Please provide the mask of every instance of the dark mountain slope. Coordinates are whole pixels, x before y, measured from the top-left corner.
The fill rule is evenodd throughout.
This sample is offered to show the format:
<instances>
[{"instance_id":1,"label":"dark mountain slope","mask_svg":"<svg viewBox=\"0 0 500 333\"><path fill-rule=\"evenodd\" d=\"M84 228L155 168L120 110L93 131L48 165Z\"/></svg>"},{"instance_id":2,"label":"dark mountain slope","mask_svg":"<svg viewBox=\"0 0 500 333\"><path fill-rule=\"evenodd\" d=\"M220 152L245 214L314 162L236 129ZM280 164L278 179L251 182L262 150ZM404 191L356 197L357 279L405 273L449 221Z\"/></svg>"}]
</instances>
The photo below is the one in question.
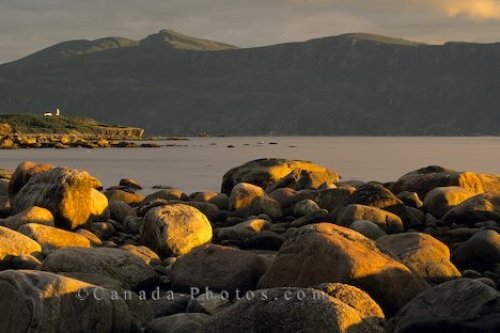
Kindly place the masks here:
<instances>
[{"instance_id":1,"label":"dark mountain slope","mask_svg":"<svg viewBox=\"0 0 500 333\"><path fill-rule=\"evenodd\" d=\"M125 42L116 47L103 47L97 51L48 55L37 54L0 67L0 112L39 112L59 106L67 113L84 117L94 117L110 123L125 123L146 128L147 133L187 135L205 131L211 134L240 135L272 134L331 135L482 135L500 134L500 93L500 44L449 43L444 45L428 45L369 34L352 34L316 39L305 42L237 50L227 45L213 42L201 43L196 39L183 40L179 36L173 48L171 32L162 31L139 42ZM193 42L199 48L193 51ZM95 50L95 46L85 48Z\"/></svg>"}]
</instances>

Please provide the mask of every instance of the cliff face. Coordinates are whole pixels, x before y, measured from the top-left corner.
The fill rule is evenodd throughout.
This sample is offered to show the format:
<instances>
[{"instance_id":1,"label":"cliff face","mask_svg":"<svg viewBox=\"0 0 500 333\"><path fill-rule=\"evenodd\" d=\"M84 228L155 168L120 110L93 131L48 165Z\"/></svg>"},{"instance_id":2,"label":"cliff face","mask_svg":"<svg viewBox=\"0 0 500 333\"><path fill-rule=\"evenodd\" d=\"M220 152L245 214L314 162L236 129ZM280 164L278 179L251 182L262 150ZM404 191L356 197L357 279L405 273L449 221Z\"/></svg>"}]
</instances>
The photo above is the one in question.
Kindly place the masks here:
<instances>
[{"instance_id":1,"label":"cliff face","mask_svg":"<svg viewBox=\"0 0 500 333\"><path fill-rule=\"evenodd\" d=\"M144 136L144 129L140 128L130 127L115 127L103 126L99 126L95 128L96 132L96 135L101 136L109 140L141 140Z\"/></svg>"},{"instance_id":2,"label":"cliff face","mask_svg":"<svg viewBox=\"0 0 500 333\"><path fill-rule=\"evenodd\" d=\"M62 45L0 67L0 110L37 112L58 106L74 114L98 118L109 123L128 123L145 128L149 134L194 135L204 132L214 135L253 135L268 134L291 135L498 135L500 95L495 93L500 87L500 44L449 43L442 45L428 45L368 34L352 34L316 39L304 42L245 49L236 49L221 43L200 40L164 31L138 42L110 40Z\"/></svg>"},{"instance_id":3,"label":"cliff face","mask_svg":"<svg viewBox=\"0 0 500 333\"><path fill-rule=\"evenodd\" d=\"M31 114L9 114L7 115L0 115L0 138L9 136L11 137L36 138L68 136L76 137L84 139L93 139L100 138L108 140L139 140L143 138L144 134L144 129L135 127L113 126L99 123L93 119L87 118L48 117Z\"/></svg>"}]
</instances>

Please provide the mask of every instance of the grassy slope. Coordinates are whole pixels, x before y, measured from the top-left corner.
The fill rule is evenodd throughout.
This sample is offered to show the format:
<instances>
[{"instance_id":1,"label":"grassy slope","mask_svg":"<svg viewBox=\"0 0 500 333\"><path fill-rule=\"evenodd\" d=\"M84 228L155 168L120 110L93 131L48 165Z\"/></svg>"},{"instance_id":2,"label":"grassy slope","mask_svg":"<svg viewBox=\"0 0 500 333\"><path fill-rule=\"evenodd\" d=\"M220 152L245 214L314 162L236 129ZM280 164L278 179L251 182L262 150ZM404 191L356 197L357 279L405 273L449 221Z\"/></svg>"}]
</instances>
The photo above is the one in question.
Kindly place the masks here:
<instances>
[{"instance_id":1,"label":"grassy slope","mask_svg":"<svg viewBox=\"0 0 500 333\"><path fill-rule=\"evenodd\" d=\"M10 125L14 132L26 134L61 134L76 133L76 132L84 134L98 134L105 128L114 127L123 129L127 127L119 126L112 126L96 122L94 119L88 118L65 117L61 116L45 117L43 115L27 114L0 114L0 123L6 123Z\"/></svg>"}]
</instances>

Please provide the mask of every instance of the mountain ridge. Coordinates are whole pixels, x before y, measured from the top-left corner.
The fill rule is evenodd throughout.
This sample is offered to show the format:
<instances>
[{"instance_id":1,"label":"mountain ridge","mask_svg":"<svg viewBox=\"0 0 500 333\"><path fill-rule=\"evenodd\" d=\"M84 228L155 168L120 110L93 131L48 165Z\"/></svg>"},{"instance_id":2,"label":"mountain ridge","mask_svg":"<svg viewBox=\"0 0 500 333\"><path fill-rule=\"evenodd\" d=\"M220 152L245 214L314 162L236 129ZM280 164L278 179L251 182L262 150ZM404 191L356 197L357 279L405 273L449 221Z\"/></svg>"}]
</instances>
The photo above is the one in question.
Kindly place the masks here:
<instances>
[{"instance_id":1,"label":"mountain ridge","mask_svg":"<svg viewBox=\"0 0 500 333\"><path fill-rule=\"evenodd\" d=\"M123 39L99 39L97 44L106 46L99 52L69 52L69 56L33 54L20 60L0 66L0 113L39 112L60 106L67 114L85 117L93 117L108 122L128 123L145 129L148 134L194 135L204 132L214 135L497 135L500 131L494 124L500 122L500 118L496 111L500 100L493 92L500 87L500 43L482 44L454 42L441 45L426 44L373 34L357 33L311 39L307 41L250 48L235 48L227 44L211 41L208 45L196 38L175 33L176 47L171 47L172 32L164 30L150 36L160 35L155 42L166 47L152 47L148 42ZM93 50L95 40L85 50Z\"/></svg>"}]
</instances>

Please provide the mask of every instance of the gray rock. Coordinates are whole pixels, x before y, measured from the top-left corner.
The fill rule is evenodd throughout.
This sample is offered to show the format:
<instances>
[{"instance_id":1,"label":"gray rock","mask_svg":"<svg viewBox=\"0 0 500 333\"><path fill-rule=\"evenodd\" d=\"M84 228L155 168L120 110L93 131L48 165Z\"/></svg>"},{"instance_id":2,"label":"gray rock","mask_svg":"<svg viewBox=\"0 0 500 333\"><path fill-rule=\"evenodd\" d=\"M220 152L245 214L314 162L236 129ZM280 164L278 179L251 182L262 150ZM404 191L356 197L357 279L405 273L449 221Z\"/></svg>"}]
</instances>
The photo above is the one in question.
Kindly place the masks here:
<instances>
[{"instance_id":1,"label":"gray rock","mask_svg":"<svg viewBox=\"0 0 500 333\"><path fill-rule=\"evenodd\" d=\"M266 262L259 256L249 252L227 247L209 244L195 249L189 253L179 258L174 264L171 271L172 285L174 289L189 291L193 286L202 290L207 287L211 290L219 292L226 292L233 296L238 291L242 293L255 288L259 279L264 273L266 269Z\"/></svg>"},{"instance_id":2,"label":"gray rock","mask_svg":"<svg viewBox=\"0 0 500 333\"><path fill-rule=\"evenodd\" d=\"M349 227L349 228L358 232L368 238L373 239L371 240L376 240L381 237L387 235L378 225L370 221L366 220L360 220L353 222Z\"/></svg>"},{"instance_id":3,"label":"gray rock","mask_svg":"<svg viewBox=\"0 0 500 333\"><path fill-rule=\"evenodd\" d=\"M158 318L150 322L146 327L145 333L194 333L199 332L202 326L210 317L209 315L201 313L184 313L180 314L176 314L171 316L163 317Z\"/></svg>"},{"instance_id":4,"label":"gray rock","mask_svg":"<svg viewBox=\"0 0 500 333\"><path fill-rule=\"evenodd\" d=\"M500 299L498 291L478 281L469 279L457 279L439 285L420 294L399 311L390 324L387 331L391 333L439 332L497 333L500 327Z\"/></svg>"},{"instance_id":5,"label":"gray rock","mask_svg":"<svg viewBox=\"0 0 500 333\"><path fill-rule=\"evenodd\" d=\"M429 235L422 233L408 232L402 234L390 235L379 238L376 242L377 247L387 254L391 255L400 260L416 274L421 277L432 283L440 283L461 277L461 275L457 268L450 262L450 252L448 247L443 243Z\"/></svg>"},{"instance_id":6,"label":"gray rock","mask_svg":"<svg viewBox=\"0 0 500 333\"><path fill-rule=\"evenodd\" d=\"M468 240L462 244L453 252L452 261L458 266L462 268L478 269L482 270L493 267L498 263L500 263L500 235L495 230L482 230L473 236Z\"/></svg>"},{"instance_id":7,"label":"gray rock","mask_svg":"<svg viewBox=\"0 0 500 333\"><path fill-rule=\"evenodd\" d=\"M30 332L45 333L62 333L66 332L83 333L89 332L102 333L117 333L130 332L131 320L127 305L122 298L112 299L110 290L101 287L100 294L102 300L93 299L93 291L96 286L77 280L47 272L25 270L7 271L0 272L0 309L0 331L4 333Z\"/></svg>"},{"instance_id":8,"label":"gray rock","mask_svg":"<svg viewBox=\"0 0 500 333\"><path fill-rule=\"evenodd\" d=\"M336 223L342 226L349 226L354 222L360 220L367 220L374 223L387 233L395 233L404 232L404 224L400 217L392 213L379 208L356 204L346 206L339 211L337 215Z\"/></svg>"},{"instance_id":9,"label":"gray rock","mask_svg":"<svg viewBox=\"0 0 500 333\"><path fill-rule=\"evenodd\" d=\"M315 202L309 199L307 199L296 203L294 206L293 211L293 215L297 217L299 217L304 216L321 209Z\"/></svg>"},{"instance_id":10,"label":"gray rock","mask_svg":"<svg viewBox=\"0 0 500 333\"><path fill-rule=\"evenodd\" d=\"M123 283L124 288L134 290L157 284L158 276L154 269L148 265L141 259L127 251L119 249L109 248L65 248L51 252L44 261L41 269L47 271L56 272L76 272L101 274L118 280Z\"/></svg>"},{"instance_id":11,"label":"gray rock","mask_svg":"<svg viewBox=\"0 0 500 333\"><path fill-rule=\"evenodd\" d=\"M199 333L218 333L222 332L241 333L297 332L310 333L320 332L355 333L367 332L378 333L384 332L383 319L379 322L364 320L366 309L359 312L357 308L345 303L340 299L332 297L320 290L311 288L274 288L259 290L247 294L226 310L217 314L205 323Z\"/></svg>"}]
</instances>

